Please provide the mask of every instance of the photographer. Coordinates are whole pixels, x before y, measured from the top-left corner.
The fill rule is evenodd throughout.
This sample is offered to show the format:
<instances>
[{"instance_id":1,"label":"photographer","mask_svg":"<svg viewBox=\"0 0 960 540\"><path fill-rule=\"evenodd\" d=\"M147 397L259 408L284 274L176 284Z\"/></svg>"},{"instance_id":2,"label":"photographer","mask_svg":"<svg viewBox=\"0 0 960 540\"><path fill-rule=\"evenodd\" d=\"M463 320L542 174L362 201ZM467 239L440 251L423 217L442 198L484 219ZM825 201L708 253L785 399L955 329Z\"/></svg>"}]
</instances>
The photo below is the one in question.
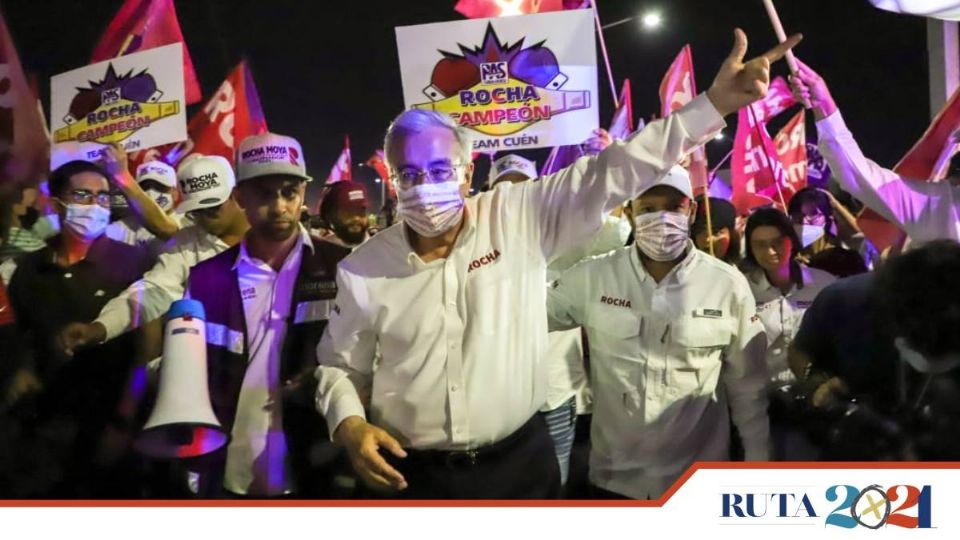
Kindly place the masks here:
<instances>
[{"instance_id":1,"label":"photographer","mask_svg":"<svg viewBox=\"0 0 960 540\"><path fill-rule=\"evenodd\" d=\"M958 459L960 447L955 441L960 395L957 390L960 379L960 319L960 244L950 240L939 240L894 259L877 273L846 278L825 289L807 312L789 354L790 368L798 378L795 399L806 407L796 420L815 429L828 459Z\"/></svg>"}]
</instances>

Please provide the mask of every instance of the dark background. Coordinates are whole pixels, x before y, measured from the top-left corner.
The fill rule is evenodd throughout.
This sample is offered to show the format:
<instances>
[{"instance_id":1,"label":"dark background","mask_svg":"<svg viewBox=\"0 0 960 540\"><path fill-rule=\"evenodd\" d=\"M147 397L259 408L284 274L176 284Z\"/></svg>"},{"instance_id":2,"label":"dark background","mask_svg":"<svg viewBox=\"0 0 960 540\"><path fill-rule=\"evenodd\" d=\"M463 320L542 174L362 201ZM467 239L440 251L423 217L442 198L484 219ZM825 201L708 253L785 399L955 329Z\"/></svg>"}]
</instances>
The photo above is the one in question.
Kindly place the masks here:
<instances>
[{"instance_id":1,"label":"dark background","mask_svg":"<svg viewBox=\"0 0 960 540\"><path fill-rule=\"evenodd\" d=\"M242 56L248 58L271 131L291 135L302 141L311 175L323 180L341 150L345 133L351 136L354 162L362 162L381 144L384 129L403 106L393 27L463 18L453 8L456 0L176 0L175 7L205 95L212 93ZM795 52L830 82L834 96L867 155L891 167L919 137L929 123L929 109L925 19L878 11L865 0L778 0L778 9L788 33L804 32L805 38ZM733 27L743 27L751 41L749 56L766 50L776 41L760 0L597 0L604 25L655 8L663 14L665 24L654 32L643 30L638 19L604 31L615 77L632 79L634 113L646 117L659 111L658 86L665 71L684 43L691 43L699 91L705 90L730 47ZM42 99L49 110L49 76L86 64L97 41L123 0L8 0L0 3L26 70L39 76ZM598 74L602 126L608 124L613 106L604 70ZM728 118L727 139L708 144L712 164L730 150L736 116ZM808 138L814 138L812 119L808 119ZM787 67L781 63L774 71L785 75ZM541 158L544 152L533 152L530 157ZM354 173L367 177L362 168Z\"/></svg>"}]
</instances>

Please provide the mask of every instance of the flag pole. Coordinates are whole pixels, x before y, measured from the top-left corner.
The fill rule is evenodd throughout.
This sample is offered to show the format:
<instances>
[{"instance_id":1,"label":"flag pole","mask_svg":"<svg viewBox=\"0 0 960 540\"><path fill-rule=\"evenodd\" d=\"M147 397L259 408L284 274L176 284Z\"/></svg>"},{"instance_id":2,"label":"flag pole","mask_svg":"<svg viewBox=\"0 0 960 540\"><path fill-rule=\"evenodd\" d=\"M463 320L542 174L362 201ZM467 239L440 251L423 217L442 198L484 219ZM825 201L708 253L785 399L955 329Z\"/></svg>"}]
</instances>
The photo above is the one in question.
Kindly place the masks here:
<instances>
[{"instance_id":1,"label":"flag pole","mask_svg":"<svg viewBox=\"0 0 960 540\"><path fill-rule=\"evenodd\" d=\"M780 43L786 42L787 37L777 11L772 0L762 0L774 31ZM792 74L796 74L799 70L795 57L792 50L787 50L785 54L785 59ZM801 102L806 109L812 108L812 104L806 99Z\"/></svg>"},{"instance_id":2,"label":"flag pole","mask_svg":"<svg viewBox=\"0 0 960 540\"><path fill-rule=\"evenodd\" d=\"M612 70L604 39L603 28L600 21L597 5L597 0L591 0L591 6L594 16L595 24L597 31L602 54L606 69L609 83L613 99L614 108L620 108L619 99L612 73Z\"/></svg>"},{"instance_id":3,"label":"flag pole","mask_svg":"<svg viewBox=\"0 0 960 540\"><path fill-rule=\"evenodd\" d=\"M714 242L714 237L712 223L710 198L709 189L710 183L708 178L707 189L704 194L704 203L706 219L707 233L707 238L709 249L709 254L715 257Z\"/></svg>"}]
</instances>

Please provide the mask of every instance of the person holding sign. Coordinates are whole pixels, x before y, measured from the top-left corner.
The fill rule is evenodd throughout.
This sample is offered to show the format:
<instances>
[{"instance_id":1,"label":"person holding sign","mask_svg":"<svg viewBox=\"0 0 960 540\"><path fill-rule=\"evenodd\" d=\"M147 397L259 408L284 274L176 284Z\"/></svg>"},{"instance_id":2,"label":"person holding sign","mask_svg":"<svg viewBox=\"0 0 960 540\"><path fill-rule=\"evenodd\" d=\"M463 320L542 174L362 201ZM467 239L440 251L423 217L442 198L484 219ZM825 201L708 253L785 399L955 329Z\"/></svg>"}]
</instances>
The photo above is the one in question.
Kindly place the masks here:
<instances>
[{"instance_id":1,"label":"person holding sign","mask_svg":"<svg viewBox=\"0 0 960 540\"><path fill-rule=\"evenodd\" d=\"M546 266L555 256L587 243L601 228L604 216L625 200L634 198L725 125L723 118L767 94L771 64L802 39L799 35L746 62L747 37L737 28L734 46L709 90L669 117L653 122L638 133L541 180L510 185L466 199L473 170L469 137L450 117L426 110L408 110L397 117L387 130L385 148L389 169L399 188L399 211L404 222L380 232L342 261L338 270L338 297L319 348L317 405L336 441L344 446L360 478L370 487L414 498L552 498L560 492L559 472L547 427L537 412L546 401Z\"/></svg>"}]
</instances>

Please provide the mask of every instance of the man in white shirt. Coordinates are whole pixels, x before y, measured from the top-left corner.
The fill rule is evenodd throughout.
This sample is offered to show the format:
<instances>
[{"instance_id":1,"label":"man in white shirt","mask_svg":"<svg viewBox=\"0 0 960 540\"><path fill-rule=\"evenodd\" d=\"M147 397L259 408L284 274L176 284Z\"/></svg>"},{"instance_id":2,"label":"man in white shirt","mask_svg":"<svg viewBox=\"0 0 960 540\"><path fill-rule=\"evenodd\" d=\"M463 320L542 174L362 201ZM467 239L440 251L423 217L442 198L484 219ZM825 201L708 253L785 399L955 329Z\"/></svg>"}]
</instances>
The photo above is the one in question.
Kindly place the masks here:
<instances>
[{"instance_id":1,"label":"man in white shirt","mask_svg":"<svg viewBox=\"0 0 960 540\"><path fill-rule=\"evenodd\" d=\"M601 227L604 214L637 193L724 126L723 117L766 94L770 63L799 41L798 35L745 65L746 36L737 29L735 46L708 91L676 113L652 123L639 133L540 181L507 186L465 200L473 169L469 136L447 116L420 109L401 113L388 130L384 145L390 169L399 186L399 209L404 222L379 233L339 264L337 305L319 350L317 405L336 440L345 447L358 474L370 487L405 491L405 496L433 498L550 498L559 493L559 473L548 433L536 411L545 403L546 271L549 260L588 241ZM382 356L374 371L377 349ZM369 423L364 403L369 402Z\"/></svg>"},{"instance_id":2,"label":"man in white shirt","mask_svg":"<svg viewBox=\"0 0 960 540\"><path fill-rule=\"evenodd\" d=\"M178 222L178 218L174 211L180 195L177 190L177 175L172 166L160 161L148 161L137 167L136 180L141 189L171 218ZM144 246L152 256L156 257L162 249L167 239L158 237L147 228L136 215L131 215L122 219L115 221L108 226L105 234L111 239L131 245Z\"/></svg>"},{"instance_id":3,"label":"man in white shirt","mask_svg":"<svg viewBox=\"0 0 960 540\"><path fill-rule=\"evenodd\" d=\"M738 428L748 460L769 459L769 428L766 410L764 350L766 343L746 279L733 267L695 248L688 231L696 210L688 173L677 165L632 201L630 212L634 220L636 244L580 264L561 276L549 293L547 306L551 328L585 327L589 344L594 405L591 439L590 480L602 496L658 499L688 467L698 460L726 460L730 459L729 416Z\"/></svg>"},{"instance_id":4,"label":"man in white shirt","mask_svg":"<svg viewBox=\"0 0 960 540\"><path fill-rule=\"evenodd\" d=\"M866 206L901 228L913 242L927 242L937 239L960 240L960 188L948 179L941 181L926 181L929 179L906 179L866 158L847 127L823 79L808 66L798 60L800 71L790 79L795 95L812 102L819 139L819 147L840 187L861 201Z\"/></svg>"},{"instance_id":5,"label":"man in white shirt","mask_svg":"<svg viewBox=\"0 0 960 540\"><path fill-rule=\"evenodd\" d=\"M182 297L190 270L194 265L219 253L238 243L249 228L245 215L231 195L236 182L234 172L228 161L220 156L204 156L193 159L181 166L178 176L180 190L184 197L179 207L194 220L195 224L180 230L169 240L154 266L122 293L108 302L94 321L71 323L64 330L60 339L69 355L75 349L111 340L124 333L159 319L169 308L172 303Z\"/></svg>"},{"instance_id":6,"label":"man in white shirt","mask_svg":"<svg viewBox=\"0 0 960 540\"><path fill-rule=\"evenodd\" d=\"M313 407L315 352L336 294L336 264L351 250L310 236L300 223L306 185L308 181L301 146L294 138L270 133L245 138L238 149L238 182L234 197L246 215L251 227L240 244L192 268L186 295L204 304L209 385L214 412L232 438L226 448L197 466L201 496L234 495L253 497L276 497L290 494L322 496L332 476L316 469L317 444L332 445Z\"/></svg>"}]
</instances>

